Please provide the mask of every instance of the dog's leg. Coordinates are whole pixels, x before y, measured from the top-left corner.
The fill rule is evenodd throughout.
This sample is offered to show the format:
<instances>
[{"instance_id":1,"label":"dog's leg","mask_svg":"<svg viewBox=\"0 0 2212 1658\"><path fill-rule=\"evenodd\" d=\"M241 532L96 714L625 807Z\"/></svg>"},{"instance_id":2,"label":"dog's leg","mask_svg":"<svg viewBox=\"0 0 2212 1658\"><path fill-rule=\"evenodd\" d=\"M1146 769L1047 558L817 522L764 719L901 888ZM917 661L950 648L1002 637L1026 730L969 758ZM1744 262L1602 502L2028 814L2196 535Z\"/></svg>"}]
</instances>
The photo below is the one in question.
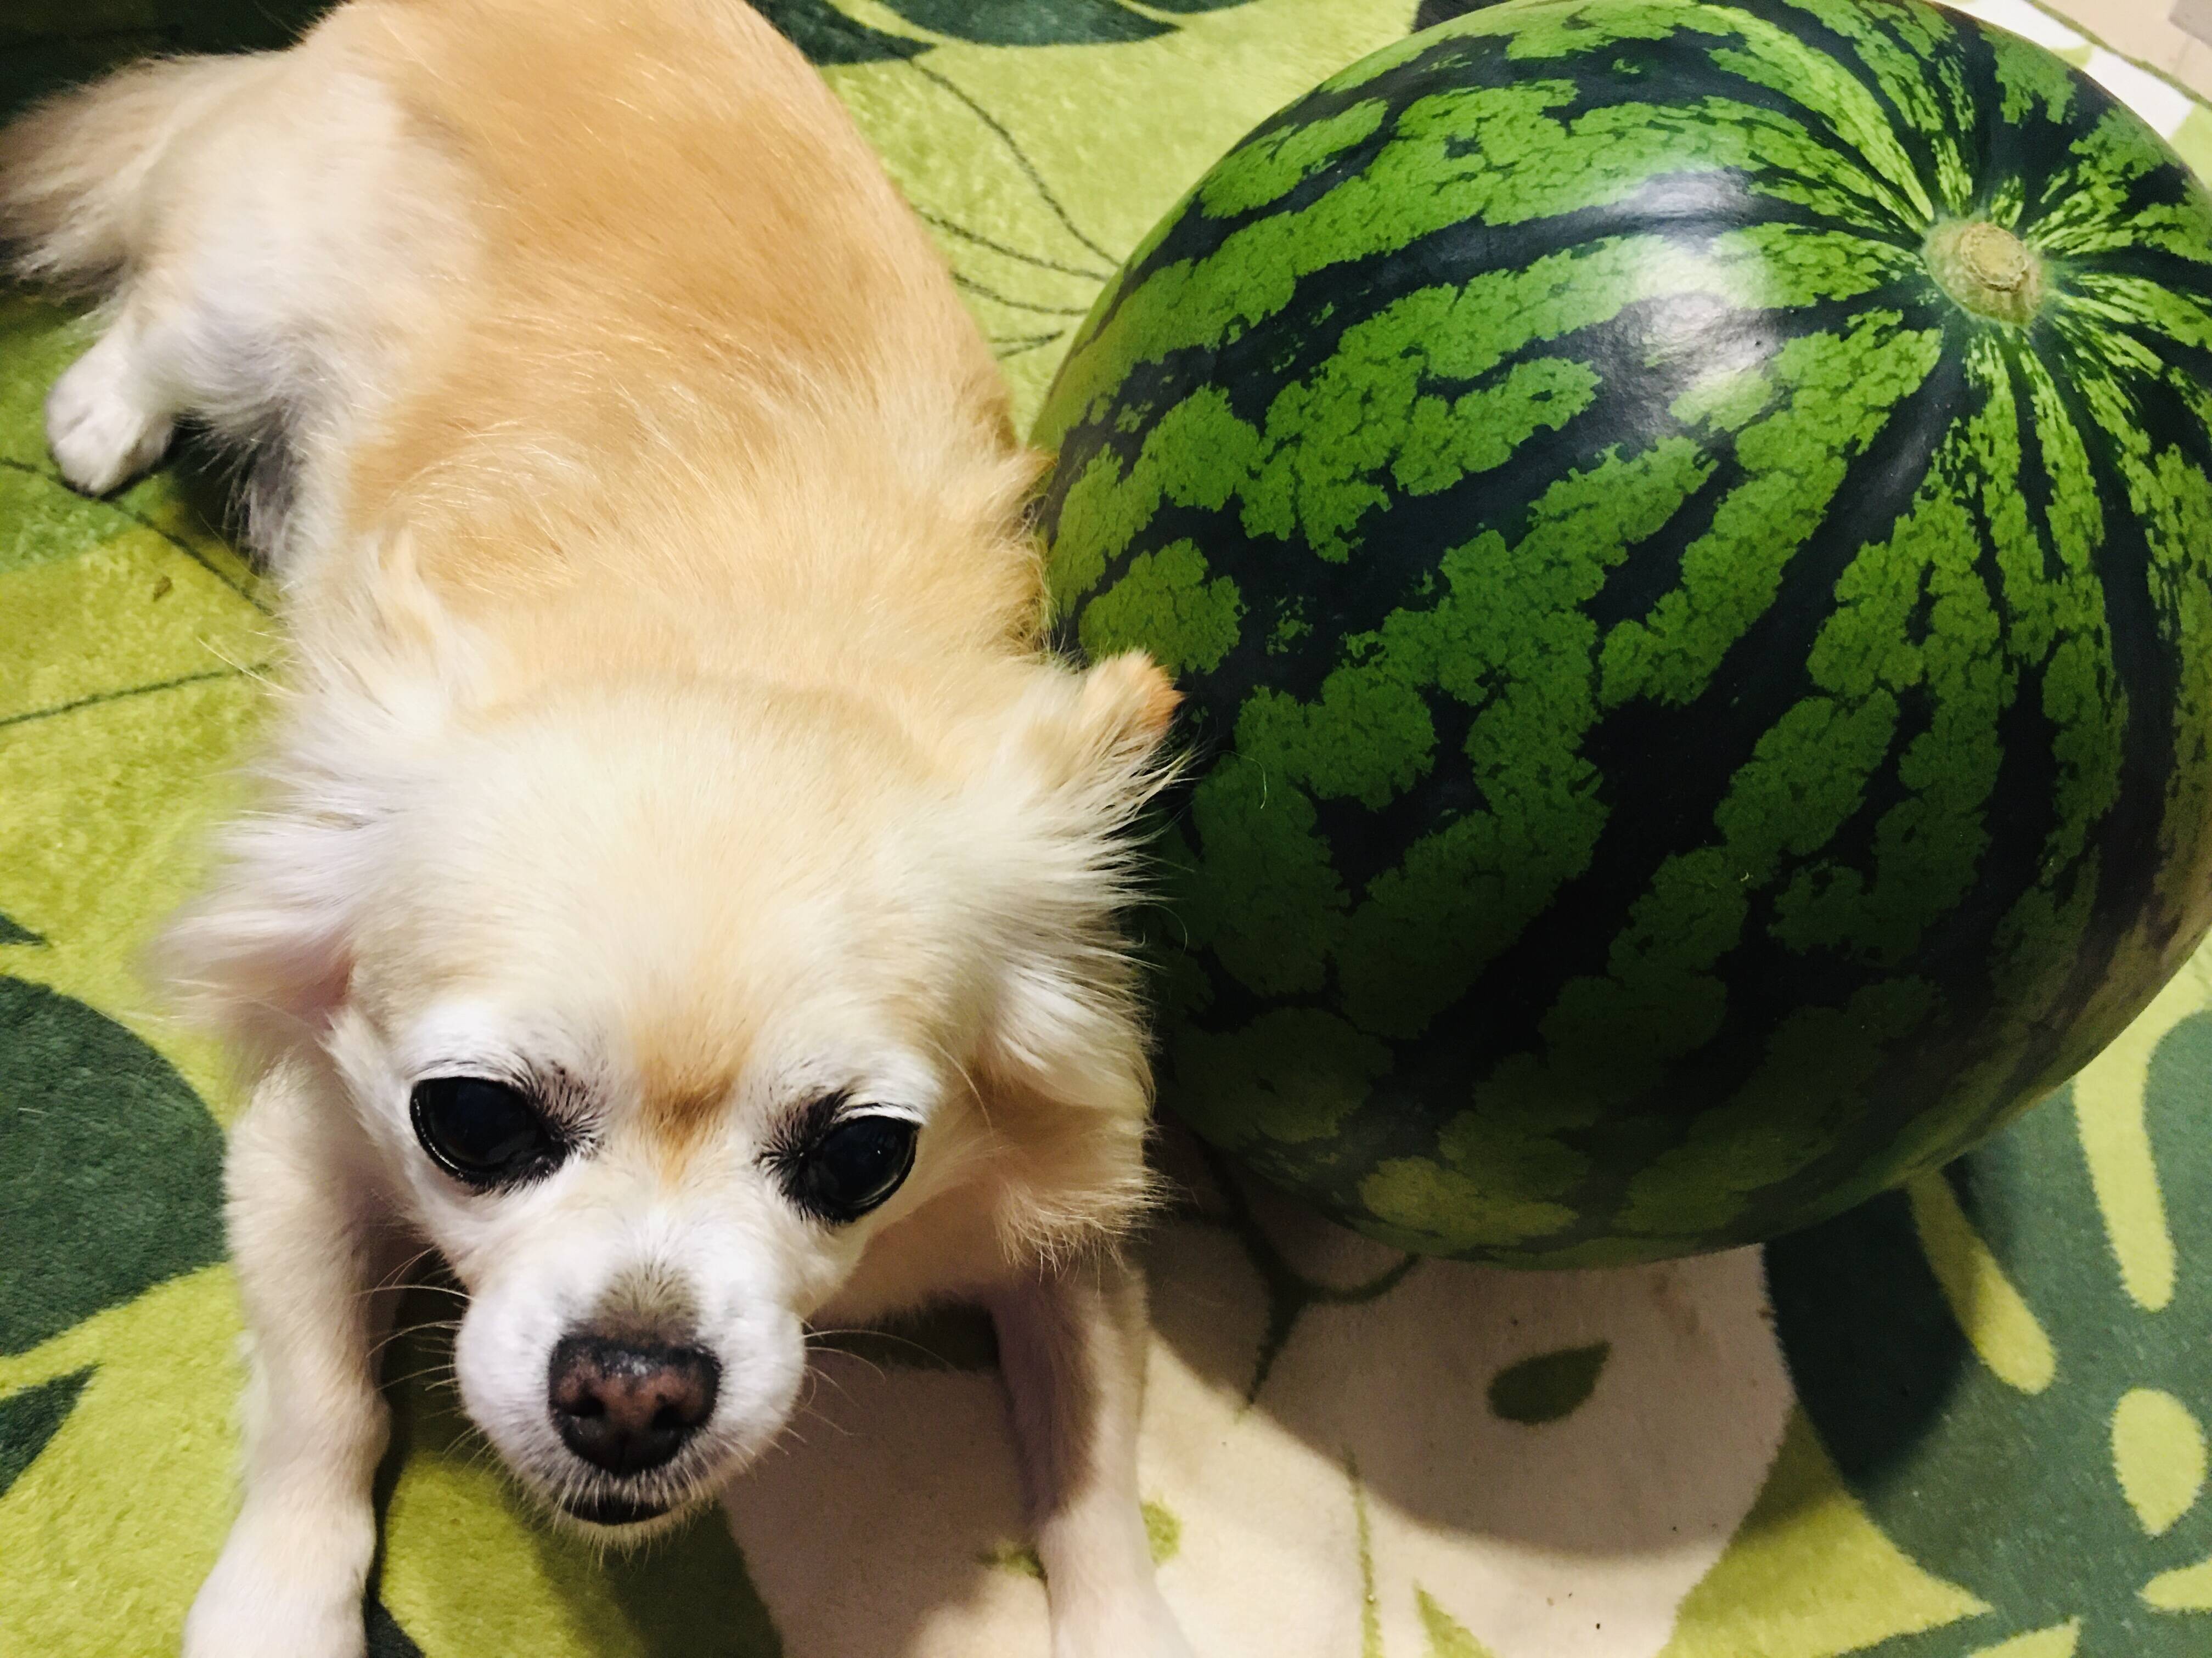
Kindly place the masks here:
<instances>
[{"instance_id":1,"label":"dog's leg","mask_svg":"<svg viewBox=\"0 0 2212 1658\"><path fill-rule=\"evenodd\" d=\"M104 333L55 383L46 404L48 439L64 479L94 495L118 488L161 459L177 421L186 416L256 465L246 489L251 539L276 562L322 530L346 436L379 405L396 363L435 310L440 282L471 244L434 149L412 141L399 108L349 46L345 12L284 52L174 58L130 70L41 105L0 132L0 264L26 278L101 298Z\"/></svg>"},{"instance_id":2,"label":"dog's leg","mask_svg":"<svg viewBox=\"0 0 2212 1658\"><path fill-rule=\"evenodd\" d=\"M366 1646L362 1600L376 1540L371 1486L387 1437L386 1411L374 1383L374 1345L392 1297L379 1289L380 1254L350 1113L318 1096L331 1084L296 1060L270 1074L234 1133L228 1155L229 1236L253 1345L247 1411L243 1504L219 1559L195 1601L185 1626L184 1658L358 1658Z\"/></svg>"},{"instance_id":3,"label":"dog's leg","mask_svg":"<svg viewBox=\"0 0 2212 1658\"><path fill-rule=\"evenodd\" d=\"M170 441L173 422L192 402L185 368L191 295L177 279L187 257L164 224L172 213L191 218L191 178L175 176L179 155L189 158L239 91L267 76L269 58L176 58L141 66L40 106L0 133L0 237L21 275L106 295L110 302L105 333L55 384L46 404L49 440L63 477L76 489L98 495L117 488L158 460ZM216 223L204 230L205 240L235 240L234 226Z\"/></svg>"},{"instance_id":4,"label":"dog's leg","mask_svg":"<svg viewBox=\"0 0 2212 1658\"><path fill-rule=\"evenodd\" d=\"M1143 1284L1134 1267L1107 1256L1019 1285L993 1302L1002 1368L1030 1495L1038 1554L1045 1572L1055 1658L1188 1658L1189 1649L1157 1587L1138 1486L1137 1446L1146 1338Z\"/></svg>"},{"instance_id":5,"label":"dog's leg","mask_svg":"<svg viewBox=\"0 0 2212 1658\"><path fill-rule=\"evenodd\" d=\"M148 302L134 298L125 301L108 331L56 381L46 402L48 441L63 478L73 488L89 495L106 495L157 462L168 446L181 405L173 394L155 342L160 333Z\"/></svg>"}]
</instances>

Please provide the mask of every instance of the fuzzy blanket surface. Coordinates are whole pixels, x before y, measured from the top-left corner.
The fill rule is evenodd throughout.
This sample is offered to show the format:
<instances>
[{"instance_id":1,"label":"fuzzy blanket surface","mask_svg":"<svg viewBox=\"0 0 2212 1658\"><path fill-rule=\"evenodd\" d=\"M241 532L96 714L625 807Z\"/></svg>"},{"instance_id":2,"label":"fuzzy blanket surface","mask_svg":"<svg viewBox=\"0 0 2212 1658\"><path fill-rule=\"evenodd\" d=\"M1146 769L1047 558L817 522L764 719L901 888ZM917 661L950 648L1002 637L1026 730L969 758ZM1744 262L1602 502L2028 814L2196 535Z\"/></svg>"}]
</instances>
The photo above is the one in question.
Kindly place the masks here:
<instances>
[{"instance_id":1,"label":"fuzzy blanket surface","mask_svg":"<svg viewBox=\"0 0 2212 1658\"><path fill-rule=\"evenodd\" d=\"M1209 1658L2186 1658L2212 1653L2212 1502L2204 1493L2212 1393L2212 950L2072 1086L1952 1170L1769 1249L1620 1272L1528 1276L1403 1257L1300 1214L1170 1138L1168 1159L1187 1197L1148 1245L1157 1321L1143 1448L1148 1518L1166 1592ZM57 481L39 423L43 392L88 337L81 320L53 304L0 291L0 1656L115 1658L167 1654L234 1507L240 1315L222 1247L217 1193L224 1127L240 1104L214 1048L154 1013L131 965L156 919L184 896L264 709L258 671L276 652L267 592L215 529L220 494L185 459L108 501L82 500ZM446 1375L439 1299L427 1291L387 1372L398 1430L380 1489L384 1544L368 1615L376 1658L1042 1658L1044 1594L1023 1527L988 1329L958 1317L824 1355L800 1431L688 1531L639 1558L604 1560L532 1518L459 1418ZM1029 415L1097 288L1158 216L1252 124L1347 62L1464 4L1437 0L765 0L764 9L823 66L938 235ZM13 0L0 10L0 108L142 52L274 44L315 9L300 0ZM2022 0L1972 7L2085 64L2207 169L2212 111Z\"/></svg>"}]
</instances>

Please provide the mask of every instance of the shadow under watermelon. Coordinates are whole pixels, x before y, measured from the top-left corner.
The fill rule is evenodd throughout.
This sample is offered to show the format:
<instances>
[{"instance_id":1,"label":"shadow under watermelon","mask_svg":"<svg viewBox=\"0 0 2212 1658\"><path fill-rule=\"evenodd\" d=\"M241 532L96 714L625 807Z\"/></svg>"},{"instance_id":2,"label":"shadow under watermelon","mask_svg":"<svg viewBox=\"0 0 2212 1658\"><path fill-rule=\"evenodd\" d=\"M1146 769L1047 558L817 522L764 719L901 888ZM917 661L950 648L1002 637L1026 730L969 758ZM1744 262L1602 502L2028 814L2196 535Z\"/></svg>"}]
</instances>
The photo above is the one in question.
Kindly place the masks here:
<instances>
[{"instance_id":1,"label":"shadow under watermelon","mask_svg":"<svg viewBox=\"0 0 2212 1658\"><path fill-rule=\"evenodd\" d=\"M1966 1658L2019 1635L2078 1625L2078 1652L2192 1658L2212 1643L2212 1612L2196 1578L2212 1552L2212 1503L2203 1500L2203 1424L2212 1418L2212 1370L2205 1350L2212 1301L2202 1272L2212 1239L2212 1137L2204 1133L2204 1102L2212 1090L2212 1014L2197 1013L2179 1023L2156 1048L2140 1108L2156 1177L2128 1181L2107 1169L2102 1204L2085 1145L2113 1145L2108 1116L2133 1114L2133 1100L2079 1100L2070 1086L1939 1178L1770 1246L1766 1262L1778 1328L1801 1402L1850 1489L1884 1532L1924 1570L1967 1589L1991 1611L1870 1649L1883 1658ZM2172 1249L2164 1274L2141 1267L2142 1240L2161 1233ZM2132 1269L2113 1240L2124 1235L2139 1254Z\"/></svg>"},{"instance_id":2,"label":"shadow under watermelon","mask_svg":"<svg viewBox=\"0 0 2212 1658\"><path fill-rule=\"evenodd\" d=\"M1753 1250L1630 1268L1537 1272L1403 1254L1328 1221L1171 1130L1162 1137L1169 1179L1186 1199L1146 1247L1157 1335L1208 1388L1290 1433L1323 1460L1353 1466L1365 1491L1432 1536L1475 1548L1534 1549L1586 1562L1667 1557L1690 1538L1732 1533L1759 1491L1782 1433L1789 1399ZM1243 1333L1232 1333L1255 1304L1264 1311Z\"/></svg>"}]
</instances>

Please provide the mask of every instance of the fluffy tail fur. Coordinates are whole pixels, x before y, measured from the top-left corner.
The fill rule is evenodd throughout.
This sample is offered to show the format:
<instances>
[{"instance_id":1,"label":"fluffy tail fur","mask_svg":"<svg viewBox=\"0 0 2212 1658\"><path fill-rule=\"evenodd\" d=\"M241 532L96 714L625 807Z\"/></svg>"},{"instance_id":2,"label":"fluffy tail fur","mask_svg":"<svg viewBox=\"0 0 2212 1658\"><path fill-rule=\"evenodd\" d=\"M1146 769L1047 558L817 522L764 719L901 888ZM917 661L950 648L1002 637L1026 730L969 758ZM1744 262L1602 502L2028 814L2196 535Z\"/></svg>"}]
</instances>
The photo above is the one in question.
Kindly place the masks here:
<instances>
[{"instance_id":1,"label":"fluffy tail fur","mask_svg":"<svg viewBox=\"0 0 2212 1658\"><path fill-rule=\"evenodd\" d=\"M185 58L150 62L46 101L0 132L0 239L14 275L44 286L95 291L112 286L149 240L162 173L239 87L267 72L267 55Z\"/></svg>"}]
</instances>

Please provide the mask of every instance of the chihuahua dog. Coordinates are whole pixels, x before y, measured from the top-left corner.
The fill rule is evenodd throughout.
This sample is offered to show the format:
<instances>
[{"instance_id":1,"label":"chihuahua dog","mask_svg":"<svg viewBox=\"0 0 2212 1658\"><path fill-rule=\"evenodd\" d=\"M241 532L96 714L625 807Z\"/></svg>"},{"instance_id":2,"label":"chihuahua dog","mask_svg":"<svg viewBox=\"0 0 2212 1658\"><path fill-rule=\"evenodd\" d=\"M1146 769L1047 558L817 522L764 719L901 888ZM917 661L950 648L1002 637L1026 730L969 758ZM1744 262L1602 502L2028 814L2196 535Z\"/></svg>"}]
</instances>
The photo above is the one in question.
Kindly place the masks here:
<instances>
[{"instance_id":1,"label":"chihuahua dog","mask_svg":"<svg viewBox=\"0 0 2212 1658\"><path fill-rule=\"evenodd\" d=\"M371 1485L387 1436L374 1363L397 1272L427 1243L468 1296L455 1357L465 1407L524 1487L596 1538L626 1542L703 1503L787 1427L806 1369L808 1330L963 1298L994 1313L1060 1658L1160 1658L1188 1649L1154 1582L1136 1488L1144 1303L1115 1241L1146 1206L1146 1047L1116 914L1129 895L1132 823L1161 782L1175 692L1141 655L1078 670L1045 653L1041 563L1022 513L1042 462L1015 439L1005 387L938 254L830 90L741 0L351 0L287 52L146 64L36 110L0 137L0 222L21 276L98 294L102 331L48 398L51 448L69 483L101 493L154 463L185 418L244 451L246 524L282 595L289 653L257 809L231 828L211 890L167 935L164 975L239 1041L254 1088L228 1154L228 1231L252 1339L241 1510L185 1627L187 1658L355 1658L375 1536Z\"/></svg>"}]
</instances>

